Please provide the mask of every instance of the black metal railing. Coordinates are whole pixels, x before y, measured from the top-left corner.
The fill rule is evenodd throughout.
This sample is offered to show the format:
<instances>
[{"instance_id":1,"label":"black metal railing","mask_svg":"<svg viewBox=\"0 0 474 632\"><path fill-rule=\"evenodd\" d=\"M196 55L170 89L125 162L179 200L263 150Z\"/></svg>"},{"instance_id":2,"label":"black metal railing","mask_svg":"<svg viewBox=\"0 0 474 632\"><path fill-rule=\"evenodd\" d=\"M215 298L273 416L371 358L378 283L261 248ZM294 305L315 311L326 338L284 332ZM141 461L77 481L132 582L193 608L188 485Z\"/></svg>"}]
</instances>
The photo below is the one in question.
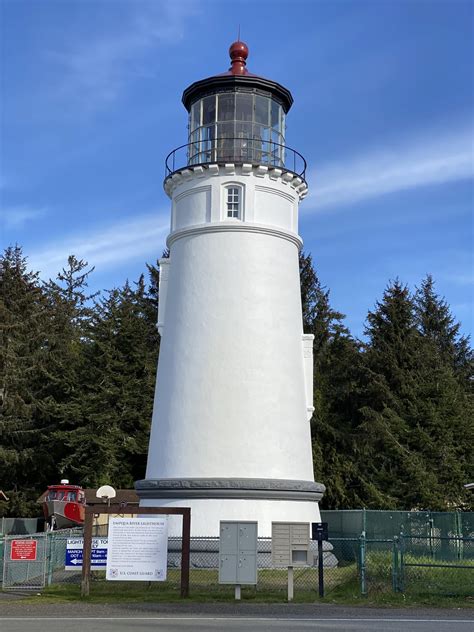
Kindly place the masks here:
<instances>
[{"instance_id":1,"label":"black metal railing","mask_svg":"<svg viewBox=\"0 0 474 632\"><path fill-rule=\"evenodd\" d=\"M178 147L168 154L165 161L165 179L174 173L188 166L231 163L238 164L248 163L254 166L264 165L281 169L285 172L291 172L305 180L306 162L303 156L295 150L287 146L268 140L241 138L234 137L230 138L225 137L192 142Z\"/></svg>"}]
</instances>

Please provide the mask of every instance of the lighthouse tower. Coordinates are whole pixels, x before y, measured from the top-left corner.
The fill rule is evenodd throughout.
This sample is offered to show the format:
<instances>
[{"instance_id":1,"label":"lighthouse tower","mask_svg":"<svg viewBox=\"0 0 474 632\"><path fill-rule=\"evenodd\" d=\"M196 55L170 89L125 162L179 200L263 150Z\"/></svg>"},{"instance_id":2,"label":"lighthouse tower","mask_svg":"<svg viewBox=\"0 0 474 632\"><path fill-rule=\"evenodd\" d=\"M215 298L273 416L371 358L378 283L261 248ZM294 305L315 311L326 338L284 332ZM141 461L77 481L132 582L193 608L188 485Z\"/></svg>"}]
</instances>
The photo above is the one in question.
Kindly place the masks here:
<instances>
[{"instance_id":1,"label":"lighthouse tower","mask_svg":"<svg viewBox=\"0 0 474 632\"><path fill-rule=\"evenodd\" d=\"M260 537L271 535L271 521L319 521L318 503L325 486L314 482L310 430L313 389L312 335L303 334L298 254L303 242L298 234L298 204L307 193L304 158L285 144L285 119L294 99L282 85L247 72L248 47L240 40L230 46L231 67L228 72L195 82L183 92L183 103L189 114L189 141L167 157L164 187L172 202L170 234L167 239L170 257L160 260L160 275L158 329L162 335L146 479L135 483L141 506L191 506L192 535L218 535L220 520L258 520Z\"/></svg>"}]
</instances>

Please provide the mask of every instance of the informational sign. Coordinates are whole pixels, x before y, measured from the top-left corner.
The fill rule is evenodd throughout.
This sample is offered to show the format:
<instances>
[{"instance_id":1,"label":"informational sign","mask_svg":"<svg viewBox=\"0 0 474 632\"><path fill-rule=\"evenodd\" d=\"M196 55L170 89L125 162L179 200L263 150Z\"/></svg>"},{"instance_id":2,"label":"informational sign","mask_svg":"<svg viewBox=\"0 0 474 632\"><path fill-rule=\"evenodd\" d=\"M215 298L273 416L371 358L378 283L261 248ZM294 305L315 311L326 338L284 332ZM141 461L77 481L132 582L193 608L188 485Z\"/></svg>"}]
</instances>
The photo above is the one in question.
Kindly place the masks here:
<instances>
[{"instance_id":1,"label":"informational sign","mask_svg":"<svg viewBox=\"0 0 474 632\"><path fill-rule=\"evenodd\" d=\"M37 541L30 539L23 539L19 540L11 540L10 559L13 561L35 561L37 557Z\"/></svg>"},{"instance_id":2,"label":"informational sign","mask_svg":"<svg viewBox=\"0 0 474 632\"><path fill-rule=\"evenodd\" d=\"M108 551L106 573L106 580L133 581L165 581L167 572L168 523L166 516L152 516L127 518L115 517L110 519L109 526Z\"/></svg>"},{"instance_id":3,"label":"informational sign","mask_svg":"<svg viewBox=\"0 0 474 632\"><path fill-rule=\"evenodd\" d=\"M83 538L67 539L65 565L65 570L74 570L81 569L83 564ZM108 542L107 538L92 538L91 561L91 570L105 570L106 568Z\"/></svg>"}]
</instances>

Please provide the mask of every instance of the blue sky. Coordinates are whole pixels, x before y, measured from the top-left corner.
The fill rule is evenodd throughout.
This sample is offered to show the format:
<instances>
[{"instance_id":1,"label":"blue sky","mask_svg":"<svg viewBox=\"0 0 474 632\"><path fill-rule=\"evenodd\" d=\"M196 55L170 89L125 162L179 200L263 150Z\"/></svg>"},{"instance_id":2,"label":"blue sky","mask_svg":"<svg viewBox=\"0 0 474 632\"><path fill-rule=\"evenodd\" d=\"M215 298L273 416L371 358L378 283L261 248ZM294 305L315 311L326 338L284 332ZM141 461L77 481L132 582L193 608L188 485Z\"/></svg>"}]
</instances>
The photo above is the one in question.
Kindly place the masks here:
<instances>
[{"instance_id":1,"label":"blue sky","mask_svg":"<svg viewBox=\"0 0 474 632\"><path fill-rule=\"evenodd\" d=\"M320 279L331 291L332 305L347 315L347 323L354 335L362 335L365 318L389 280L398 277L413 288L430 272L467 334L472 332L473 242L473 5L467 1L277 1L248 2L176 0L1 0L1 128L0 198L2 247L17 242L43 277L54 276L72 252L96 267L90 285L107 290L135 278L162 253L169 224L169 201L162 188L164 158L171 149L186 142L186 113L180 101L183 89L193 81L228 70L228 46L235 40L239 23L242 38L249 46L248 70L284 84L296 99L287 121L287 143L306 156L311 194L300 206L300 231L307 251L312 253Z\"/></svg>"}]
</instances>

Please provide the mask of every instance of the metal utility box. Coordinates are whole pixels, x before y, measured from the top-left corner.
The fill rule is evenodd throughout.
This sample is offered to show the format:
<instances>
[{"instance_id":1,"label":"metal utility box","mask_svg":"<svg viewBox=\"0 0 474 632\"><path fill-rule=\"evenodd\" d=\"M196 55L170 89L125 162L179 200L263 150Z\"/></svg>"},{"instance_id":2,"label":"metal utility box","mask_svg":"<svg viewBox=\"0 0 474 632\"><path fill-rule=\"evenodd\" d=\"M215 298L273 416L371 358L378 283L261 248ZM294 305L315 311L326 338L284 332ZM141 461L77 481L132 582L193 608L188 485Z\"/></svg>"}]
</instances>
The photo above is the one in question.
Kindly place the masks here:
<instances>
[{"instance_id":1,"label":"metal utility box","mask_svg":"<svg viewBox=\"0 0 474 632\"><path fill-rule=\"evenodd\" d=\"M322 522L320 523L311 523L312 531L312 540L321 541L328 541L328 522Z\"/></svg>"},{"instance_id":2,"label":"metal utility box","mask_svg":"<svg viewBox=\"0 0 474 632\"><path fill-rule=\"evenodd\" d=\"M219 583L226 584L257 584L257 522L220 521L220 528L219 555Z\"/></svg>"},{"instance_id":3,"label":"metal utility box","mask_svg":"<svg viewBox=\"0 0 474 632\"><path fill-rule=\"evenodd\" d=\"M310 564L310 554L309 523L287 522L272 522L272 563L274 567L293 567L306 566Z\"/></svg>"}]
</instances>

